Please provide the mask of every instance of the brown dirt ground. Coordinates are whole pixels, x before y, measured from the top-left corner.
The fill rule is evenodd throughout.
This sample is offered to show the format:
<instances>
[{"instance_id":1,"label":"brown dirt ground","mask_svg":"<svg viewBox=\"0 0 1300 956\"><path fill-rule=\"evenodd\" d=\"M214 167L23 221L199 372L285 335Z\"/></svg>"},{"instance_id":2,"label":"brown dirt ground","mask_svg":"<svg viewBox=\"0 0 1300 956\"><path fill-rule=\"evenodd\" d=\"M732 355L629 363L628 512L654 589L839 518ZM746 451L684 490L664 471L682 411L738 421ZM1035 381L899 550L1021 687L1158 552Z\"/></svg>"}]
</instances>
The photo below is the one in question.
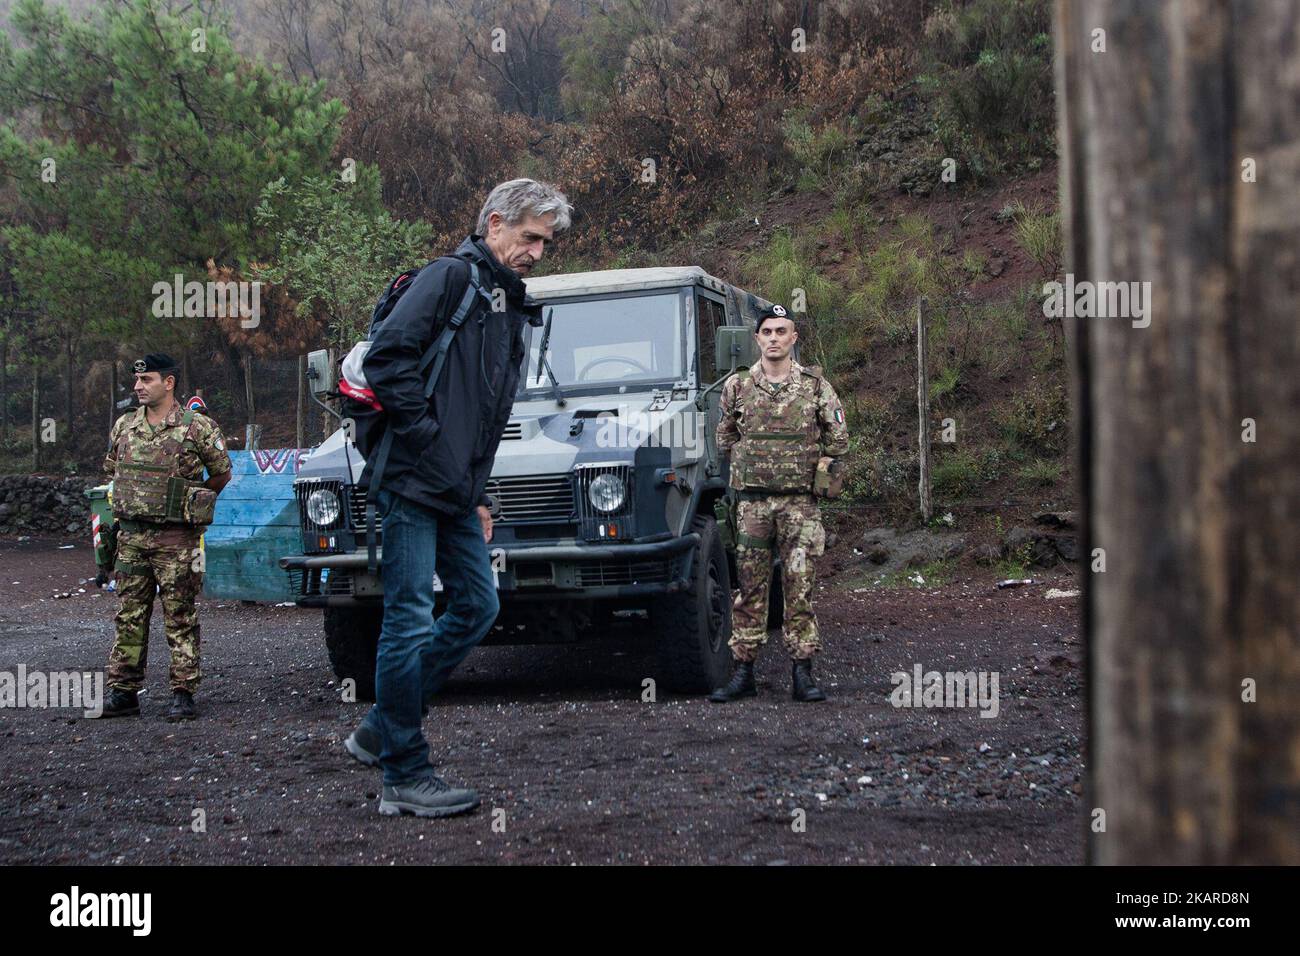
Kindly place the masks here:
<instances>
[{"instance_id":1,"label":"brown dirt ground","mask_svg":"<svg viewBox=\"0 0 1300 956\"><path fill-rule=\"evenodd\" d=\"M144 717L93 723L68 710L0 710L0 862L9 863L748 863L1080 863L1084 855L1081 800L1083 711L1075 600L1044 600L1047 586L1072 586L1063 573L1026 589L997 591L987 573L962 573L942 590L853 590L832 580L819 591L818 609L827 647L816 671L832 699L818 706L790 702L788 665L773 644L760 662L760 698L725 707L673 695L642 703L641 682L653 664L645 646L625 639L569 647L481 647L471 655L425 723L441 774L481 790L484 808L470 816L440 822L378 816L379 774L352 761L340 747L365 705L341 704L320 636L319 611L202 601L205 679L197 722L173 726L160 718L166 704L165 647L156 613ZM115 598L80 582L94 570L85 542L0 541L0 669L102 669L110 642ZM895 709L888 674L920 662L928 669L998 671L1001 715L987 720L973 710ZM206 833L190 827L197 809L206 811ZM791 827L795 808L806 811L806 831Z\"/></svg>"}]
</instances>

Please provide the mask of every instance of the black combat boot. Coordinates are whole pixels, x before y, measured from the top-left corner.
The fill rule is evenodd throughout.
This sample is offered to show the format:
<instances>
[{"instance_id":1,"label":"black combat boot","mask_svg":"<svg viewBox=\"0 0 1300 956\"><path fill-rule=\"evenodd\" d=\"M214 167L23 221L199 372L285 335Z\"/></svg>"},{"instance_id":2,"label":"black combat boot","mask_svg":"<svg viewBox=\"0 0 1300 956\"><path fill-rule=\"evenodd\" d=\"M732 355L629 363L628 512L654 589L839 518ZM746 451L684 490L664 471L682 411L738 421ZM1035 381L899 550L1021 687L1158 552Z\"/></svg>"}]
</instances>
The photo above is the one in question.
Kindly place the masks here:
<instances>
[{"instance_id":1,"label":"black combat boot","mask_svg":"<svg viewBox=\"0 0 1300 956\"><path fill-rule=\"evenodd\" d=\"M711 702L730 702L746 697L752 697L757 695L757 691L754 676L754 662L736 660L734 664L734 668L731 677L726 685L713 691L708 698Z\"/></svg>"},{"instance_id":2,"label":"black combat boot","mask_svg":"<svg viewBox=\"0 0 1300 956\"><path fill-rule=\"evenodd\" d=\"M192 694L184 690L176 690L173 694L172 702L167 715L167 721L176 721L193 719L197 717L197 713Z\"/></svg>"},{"instance_id":3,"label":"black combat boot","mask_svg":"<svg viewBox=\"0 0 1300 956\"><path fill-rule=\"evenodd\" d=\"M122 716L139 715L140 711L137 692L133 690L127 690L111 687L109 695L99 715L102 719Z\"/></svg>"},{"instance_id":4,"label":"black combat boot","mask_svg":"<svg viewBox=\"0 0 1300 956\"><path fill-rule=\"evenodd\" d=\"M811 670L811 659L798 659L793 662L792 679L792 696L794 700L804 702L812 702L823 701L827 699L826 694L816 686L813 680Z\"/></svg>"}]
</instances>

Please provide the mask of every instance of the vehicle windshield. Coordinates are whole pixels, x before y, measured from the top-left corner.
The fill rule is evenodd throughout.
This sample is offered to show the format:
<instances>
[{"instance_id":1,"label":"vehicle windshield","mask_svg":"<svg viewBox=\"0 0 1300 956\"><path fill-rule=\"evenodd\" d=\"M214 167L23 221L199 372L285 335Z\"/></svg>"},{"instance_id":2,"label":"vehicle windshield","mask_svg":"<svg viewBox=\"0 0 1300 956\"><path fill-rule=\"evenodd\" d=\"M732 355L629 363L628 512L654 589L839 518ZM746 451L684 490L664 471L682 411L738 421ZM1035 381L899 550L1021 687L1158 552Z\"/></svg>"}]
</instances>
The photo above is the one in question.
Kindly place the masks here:
<instances>
[{"instance_id":1,"label":"vehicle windshield","mask_svg":"<svg viewBox=\"0 0 1300 956\"><path fill-rule=\"evenodd\" d=\"M561 388L683 380L683 315L681 290L671 289L659 292L546 304L542 314L553 308L552 325L546 358ZM549 389L552 383L545 369L538 369L538 353L545 330L543 326L529 328L529 347L525 376L520 378L523 389Z\"/></svg>"}]
</instances>

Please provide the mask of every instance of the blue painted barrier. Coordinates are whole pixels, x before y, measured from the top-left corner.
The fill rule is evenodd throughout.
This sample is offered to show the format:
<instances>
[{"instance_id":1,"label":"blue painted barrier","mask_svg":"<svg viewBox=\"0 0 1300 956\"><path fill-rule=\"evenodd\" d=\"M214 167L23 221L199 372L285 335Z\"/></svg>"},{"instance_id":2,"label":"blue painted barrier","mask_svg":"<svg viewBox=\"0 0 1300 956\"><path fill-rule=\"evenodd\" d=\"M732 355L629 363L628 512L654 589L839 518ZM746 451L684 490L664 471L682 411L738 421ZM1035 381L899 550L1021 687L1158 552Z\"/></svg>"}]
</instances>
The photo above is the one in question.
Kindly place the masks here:
<instances>
[{"instance_id":1,"label":"blue painted barrier","mask_svg":"<svg viewBox=\"0 0 1300 956\"><path fill-rule=\"evenodd\" d=\"M293 600L287 574L277 565L280 557L301 552L301 533L292 484L302 462L312 449L270 449L230 452L233 478L218 497L213 521L204 535L205 563L204 595L219 599L237 599L279 603Z\"/></svg>"}]
</instances>

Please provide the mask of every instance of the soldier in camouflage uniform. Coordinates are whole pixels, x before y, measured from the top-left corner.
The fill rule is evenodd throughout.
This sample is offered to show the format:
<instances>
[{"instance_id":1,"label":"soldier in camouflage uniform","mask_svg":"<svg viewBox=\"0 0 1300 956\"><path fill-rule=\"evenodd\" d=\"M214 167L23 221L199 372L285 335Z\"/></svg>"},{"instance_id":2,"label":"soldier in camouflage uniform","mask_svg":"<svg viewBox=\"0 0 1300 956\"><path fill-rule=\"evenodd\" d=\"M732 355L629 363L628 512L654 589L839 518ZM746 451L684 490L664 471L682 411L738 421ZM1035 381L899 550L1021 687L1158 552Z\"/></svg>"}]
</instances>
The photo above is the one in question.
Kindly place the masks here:
<instances>
[{"instance_id":1,"label":"soldier in camouflage uniform","mask_svg":"<svg viewBox=\"0 0 1300 956\"><path fill-rule=\"evenodd\" d=\"M824 553L825 539L816 494L836 495L841 481L834 458L848 451L848 439L843 410L832 386L817 367L802 367L790 354L799 335L783 307L776 304L758 317L756 334L761 360L728 380L723 387L717 445L721 453L730 455L730 487L737 498L737 560L740 592L733 605L733 634L730 643L736 665L729 683L710 694L710 701L726 702L757 694L753 673L754 662L767 637L768 598L774 553L781 558L785 609L783 633L785 645L793 660L792 697L800 701L824 701L825 695L812 681L811 662L822 646L810 600L814 581L811 558Z\"/></svg>"},{"instance_id":2,"label":"soldier in camouflage uniform","mask_svg":"<svg viewBox=\"0 0 1300 956\"><path fill-rule=\"evenodd\" d=\"M171 652L170 682L173 693L169 721L196 717L193 695L200 681L199 625L195 601L201 587L200 537L204 526L211 521L216 495L230 481L231 465L220 429L209 417L179 404L174 394L177 377L175 362L165 354L153 353L134 363L139 408L119 418L113 426L104 469L113 476L113 510L119 529L115 571L120 607L115 619L116 638L110 654L107 677L111 691L101 716L110 717L139 714L138 692L143 684L155 590L162 603L166 638Z\"/></svg>"}]
</instances>

